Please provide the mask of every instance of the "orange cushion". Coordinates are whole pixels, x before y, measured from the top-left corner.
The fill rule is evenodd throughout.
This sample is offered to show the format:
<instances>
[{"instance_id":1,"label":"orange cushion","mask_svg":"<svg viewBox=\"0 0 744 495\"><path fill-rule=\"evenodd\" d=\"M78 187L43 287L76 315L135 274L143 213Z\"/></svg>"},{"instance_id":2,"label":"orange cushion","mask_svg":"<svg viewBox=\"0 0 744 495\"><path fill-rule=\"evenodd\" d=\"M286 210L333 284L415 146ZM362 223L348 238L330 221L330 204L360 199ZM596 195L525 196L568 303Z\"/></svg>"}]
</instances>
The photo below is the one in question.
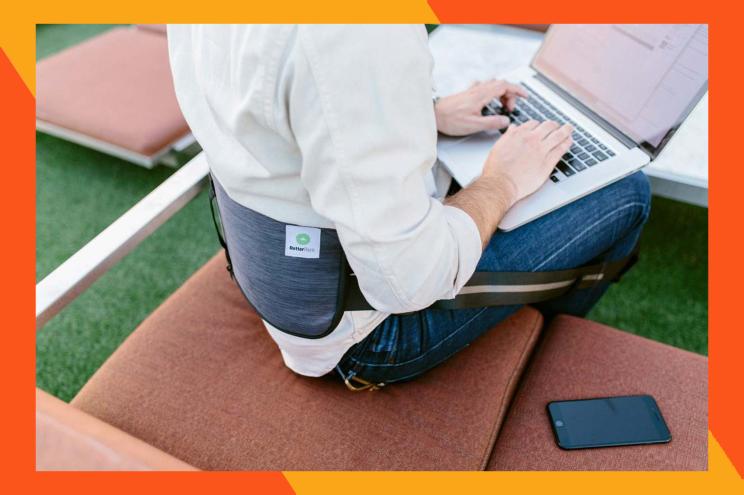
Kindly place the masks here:
<instances>
[{"instance_id":1,"label":"orange cushion","mask_svg":"<svg viewBox=\"0 0 744 495\"><path fill-rule=\"evenodd\" d=\"M121 147L146 156L152 156L189 132L176 100L169 64L167 38L160 33L150 30L130 28L115 28L80 44L40 61L37 65L37 118L68 130Z\"/></svg>"},{"instance_id":2,"label":"orange cushion","mask_svg":"<svg viewBox=\"0 0 744 495\"><path fill-rule=\"evenodd\" d=\"M138 24L135 26L139 29L149 30L158 33L162 35L167 35L167 24Z\"/></svg>"},{"instance_id":3,"label":"orange cushion","mask_svg":"<svg viewBox=\"0 0 744 495\"><path fill-rule=\"evenodd\" d=\"M499 437L488 468L493 470L707 470L707 358L579 318L560 316L552 322L524 378ZM671 431L672 442L660 445L620 447L565 451L556 446L546 410L549 401L648 393L655 398Z\"/></svg>"},{"instance_id":4,"label":"orange cushion","mask_svg":"<svg viewBox=\"0 0 744 495\"><path fill-rule=\"evenodd\" d=\"M412 382L391 385L377 392L350 392L334 375L319 379L299 376L286 369L276 346L227 273L221 252L201 269L138 327L82 389L73 405L198 468L218 470L443 470L483 470L522 369L541 329L542 317L534 308L523 309L443 365Z\"/></svg>"},{"instance_id":5,"label":"orange cushion","mask_svg":"<svg viewBox=\"0 0 744 495\"><path fill-rule=\"evenodd\" d=\"M192 470L192 467L115 428L36 388L36 471L59 471L64 470L87 471Z\"/></svg>"}]
</instances>

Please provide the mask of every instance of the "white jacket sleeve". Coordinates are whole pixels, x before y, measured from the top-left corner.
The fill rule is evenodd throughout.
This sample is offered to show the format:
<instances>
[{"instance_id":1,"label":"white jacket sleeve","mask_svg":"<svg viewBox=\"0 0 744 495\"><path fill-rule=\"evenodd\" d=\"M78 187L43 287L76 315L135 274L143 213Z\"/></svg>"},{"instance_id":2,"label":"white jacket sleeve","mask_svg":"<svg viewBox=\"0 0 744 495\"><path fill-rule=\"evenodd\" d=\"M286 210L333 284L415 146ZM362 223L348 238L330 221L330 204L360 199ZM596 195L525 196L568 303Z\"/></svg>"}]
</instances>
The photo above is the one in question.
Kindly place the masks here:
<instances>
[{"instance_id":1,"label":"white jacket sleeve","mask_svg":"<svg viewBox=\"0 0 744 495\"><path fill-rule=\"evenodd\" d=\"M298 51L294 55L290 87L286 89L291 127L302 153L302 181L308 192L314 209L334 224L350 264L369 303L378 310L393 313L407 312L427 307L436 300L452 298L472 275L481 254L481 240L475 223L464 211L444 205L427 194L424 180L435 162L437 133L432 100L431 72L432 64L424 26L302 26L298 31Z\"/></svg>"}]
</instances>

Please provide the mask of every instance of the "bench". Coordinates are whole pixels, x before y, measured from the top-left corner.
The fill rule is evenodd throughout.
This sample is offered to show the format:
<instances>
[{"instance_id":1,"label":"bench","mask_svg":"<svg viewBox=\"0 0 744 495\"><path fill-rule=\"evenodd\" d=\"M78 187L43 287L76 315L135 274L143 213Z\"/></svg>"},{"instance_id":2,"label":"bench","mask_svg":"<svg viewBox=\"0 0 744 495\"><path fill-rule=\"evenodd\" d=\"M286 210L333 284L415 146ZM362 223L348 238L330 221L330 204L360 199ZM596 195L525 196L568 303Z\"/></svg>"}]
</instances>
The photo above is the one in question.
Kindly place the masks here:
<instances>
[{"instance_id":1,"label":"bench","mask_svg":"<svg viewBox=\"0 0 744 495\"><path fill-rule=\"evenodd\" d=\"M37 391L37 469L128 469L282 470L700 470L707 469L707 358L578 318L560 316L545 326L541 314L527 306L443 365L412 382L392 385L376 392L350 392L333 376L315 379L298 376L284 367L279 351L227 273L223 253L219 252L161 305L129 336L68 405ZM37 327L41 326L199 191L208 170L201 154L37 285ZM544 405L553 400L639 393L655 396L674 438L666 445L571 451L559 450L553 439Z\"/></svg>"}]
</instances>

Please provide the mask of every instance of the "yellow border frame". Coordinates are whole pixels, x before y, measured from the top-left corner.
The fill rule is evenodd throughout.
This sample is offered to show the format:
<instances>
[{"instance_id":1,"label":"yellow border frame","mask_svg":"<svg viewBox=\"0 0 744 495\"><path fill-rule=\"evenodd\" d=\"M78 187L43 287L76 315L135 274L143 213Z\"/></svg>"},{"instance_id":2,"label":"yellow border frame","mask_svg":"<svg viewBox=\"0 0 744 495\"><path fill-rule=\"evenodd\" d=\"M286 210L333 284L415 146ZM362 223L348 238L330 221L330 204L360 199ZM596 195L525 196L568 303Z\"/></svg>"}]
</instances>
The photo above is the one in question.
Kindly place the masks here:
<instances>
[{"instance_id":1,"label":"yellow border frame","mask_svg":"<svg viewBox=\"0 0 744 495\"><path fill-rule=\"evenodd\" d=\"M492 3L461 0L438 17L427 2L422 0L380 0L364 4L335 1L310 2L294 0L280 2L210 2L210 12L203 12L204 3L187 0L176 2L160 2L132 0L125 4L87 1L39 1L7 5L0 26L0 46L33 96L34 92L35 52L35 25L40 23L221 22L401 22L436 23L440 20L482 22L573 21L592 22L610 19L616 22L683 22L697 16L694 22L701 22L696 5L665 12L663 6L649 8L644 2L628 0L628 6L635 3L642 15L629 17L626 8L619 14L606 6L597 11L598 3L579 1L565 7L547 2L531 1L528 9L539 14L529 19L513 17L523 15L524 7L512 6L516 10L512 16L496 12ZM657 492L694 493L713 489L717 493L742 490L744 483L724 451L711 433L709 437L709 471L697 473L498 473L371 473L287 472L283 474L298 494L350 494L413 492L436 493L498 491L569 493L600 493ZM163 489L169 487L190 493L210 487L236 488L242 491L267 476L256 473L232 474L227 473L165 474L166 478L146 480L133 473L134 486ZM11 456L7 461L6 467L18 464L13 476L39 487L56 480L49 488L59 491L74 489L76 493L105 490L110 493L122 491L110 483L115 475L121 482L121 474L92 475L78 474L58 479L51 474L33 473L33 467L24 456ZM34 184L23 183L23 192L30 195L34 190ZM11 111L2 116L6 121L20 117ZM26 443L31 443L30 430L26 436L13 436ZM33 247L33 238L29 244L16 247L30 251ZM444 12L440 1L432 1L438 12ZM732 406L737 403L734 390L730 388ZM4 92L13 82L5 80L1 86ZM25 308L30 292L22 294ZM572 16L571 11L583 12L581 16ZM25 332L31 333L30 317ZM27 404L29 413L33 403L31 398ZM27 284L29 280L18 280L19 285ZM725 19L726 13L720 10L721 17ZM711 205L717 203L711 196Z\"/></svg>"}]
</instances>

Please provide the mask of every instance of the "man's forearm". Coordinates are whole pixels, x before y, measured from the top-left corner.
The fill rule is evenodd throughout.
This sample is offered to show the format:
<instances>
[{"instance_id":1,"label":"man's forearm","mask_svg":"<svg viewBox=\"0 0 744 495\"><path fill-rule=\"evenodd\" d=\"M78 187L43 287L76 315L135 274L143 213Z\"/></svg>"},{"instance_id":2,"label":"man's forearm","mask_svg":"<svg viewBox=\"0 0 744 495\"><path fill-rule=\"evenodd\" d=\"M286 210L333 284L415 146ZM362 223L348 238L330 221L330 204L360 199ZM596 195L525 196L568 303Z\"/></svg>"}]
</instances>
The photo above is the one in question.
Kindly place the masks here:
<instances>
[{"instance_id":1,"label":"man's forearm","mask_svg":"<svg viewBox=\"0 0 744 495\"><path fill-rule=\"evenodd\" d=\"M516 189L511 181L507 177L487 176L482 176L470 185L445 200L446 205L456 207L466 212L474 221L479 231L483 250L487 245L503 217L515 201Z\"/></svg>"}]
</instances>

